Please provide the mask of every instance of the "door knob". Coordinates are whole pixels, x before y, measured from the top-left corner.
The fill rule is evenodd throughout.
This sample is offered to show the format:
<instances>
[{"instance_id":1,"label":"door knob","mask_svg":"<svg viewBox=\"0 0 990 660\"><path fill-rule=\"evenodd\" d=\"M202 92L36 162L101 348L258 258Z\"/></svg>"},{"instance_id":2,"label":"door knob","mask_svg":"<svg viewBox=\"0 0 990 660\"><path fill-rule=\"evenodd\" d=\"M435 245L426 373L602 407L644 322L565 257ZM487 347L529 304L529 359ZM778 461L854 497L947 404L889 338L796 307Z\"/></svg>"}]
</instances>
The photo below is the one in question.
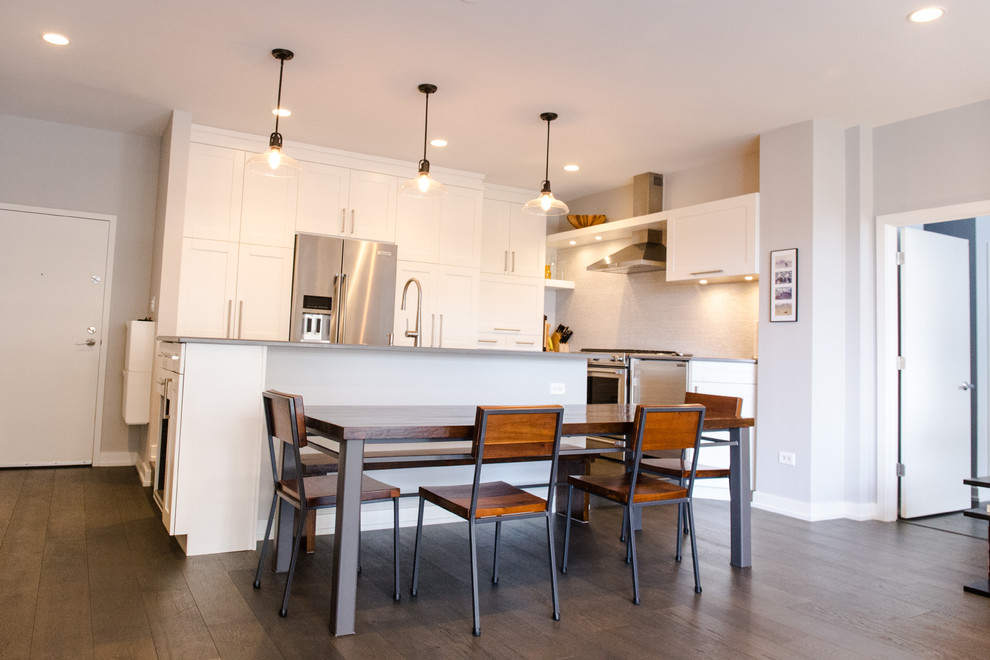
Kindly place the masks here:
<instances>
[{"instance_id":1,"label":"door knob","mask_svg":"<svg viewBox=\"0 0 990 660\"><path fill-rule=\"evenodd\" d=\"M94 338L90 338L83 342L79 342L75 345L82 345L93 346L96 344L96 340Z\"/></svg>"},{"instance_id":2,"label":"door knob","mask_svg":"<svg viewBox=\"0 0 990 660\"><path fill-rule=\"evenodd\" d=\"M969 382L965 381L959 386L959 389L966 391L975 389L975 385Z\"/></svg>"}]
</instances>

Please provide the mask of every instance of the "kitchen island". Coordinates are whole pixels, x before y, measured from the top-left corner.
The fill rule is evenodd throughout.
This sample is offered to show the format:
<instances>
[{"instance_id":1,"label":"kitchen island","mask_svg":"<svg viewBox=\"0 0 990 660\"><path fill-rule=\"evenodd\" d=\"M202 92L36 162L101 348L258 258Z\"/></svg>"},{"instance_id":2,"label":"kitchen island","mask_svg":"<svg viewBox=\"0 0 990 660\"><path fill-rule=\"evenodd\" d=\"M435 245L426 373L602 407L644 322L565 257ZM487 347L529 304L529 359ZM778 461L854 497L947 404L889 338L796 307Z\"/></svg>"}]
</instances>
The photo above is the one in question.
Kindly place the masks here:
<instances>
[{"instance_id":1,"label":"kitchen island","mask_svg":"<svg viewBox=\"0 0 990 660\"><path fill-rule=\"evenodd\" d=\"M258 514L267 512L272 488L261 398L262 390L274 389L304 396L305 405L528 405L585 403L586 354L399 347L379 347L310 343L161 337L159 354L171 352L179 356L177 395L170 413L172 439L163 455L165 502L162 521L188 555L255 549L267 522ZM400 487L405 492L415 492L428 469L431 481L448 482L465 479L465 466L449 466L411 470L380 471L375 477ZM391 525L390 515L369 505L362 514L362 526L372 528ZM522 466L500 466L507 472L495 477L522 484L534 481ZM333 509L318 516L317 532L329 532L333 527ZM410 500L401 519L404 526L415 522L415 503ZM157 457L157 448L149 448L148 457ZM445 522L439 515L430 522Z\"/></svg>"}]
</instances>

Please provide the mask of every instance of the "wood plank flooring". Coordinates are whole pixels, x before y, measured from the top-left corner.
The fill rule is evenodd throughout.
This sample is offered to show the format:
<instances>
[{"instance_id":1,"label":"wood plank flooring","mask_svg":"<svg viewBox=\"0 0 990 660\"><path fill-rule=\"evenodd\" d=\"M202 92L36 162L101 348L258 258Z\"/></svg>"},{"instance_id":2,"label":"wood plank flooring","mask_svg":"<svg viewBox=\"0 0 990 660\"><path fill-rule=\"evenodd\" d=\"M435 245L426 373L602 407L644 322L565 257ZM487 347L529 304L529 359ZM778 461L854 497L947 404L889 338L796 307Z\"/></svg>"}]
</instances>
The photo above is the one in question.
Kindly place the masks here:
<instances>
[{"instance_id":1,"label":"wood plank flooring","mask_svg":"<svg viewBox=\"0 0 990 660\"><path fill-rule=\"evenodd\" d=\"M418 598L407 595L415 530L402 529L403 600L391 601L391 530L364 533L356 635L334 639L328 634L328 587L332 537L319 537L316 554L301 559L287 619L277 615L285 578L265 572L261 590L252 589L256 551L187 558L163 529L148 490L141 487L133 468L0 469L0 658L447 658L470 657L575 658L821 658L990 657L990 600L963 592L962 585L987 573L987 541L918 525L840 520L810 523L753 510L753 569L729 567L727 503L697 501L703 594L695 595L688 545L683 563L673 561L675 507L651 507L644 512L644 529L639 536L642 606L631 604L631 579L618 538L619 508L596 506L590 525L574 525L569 573L560 576L561 621L552 621L544 528L538 519L504 525L499 586L489 583L493 530L484 525L479 541L482 638L471 636L471 604L467 535L464 523L426 527ZM563 536L562 519L557 522L558 559Z\"/></svg>"}]
</instances>

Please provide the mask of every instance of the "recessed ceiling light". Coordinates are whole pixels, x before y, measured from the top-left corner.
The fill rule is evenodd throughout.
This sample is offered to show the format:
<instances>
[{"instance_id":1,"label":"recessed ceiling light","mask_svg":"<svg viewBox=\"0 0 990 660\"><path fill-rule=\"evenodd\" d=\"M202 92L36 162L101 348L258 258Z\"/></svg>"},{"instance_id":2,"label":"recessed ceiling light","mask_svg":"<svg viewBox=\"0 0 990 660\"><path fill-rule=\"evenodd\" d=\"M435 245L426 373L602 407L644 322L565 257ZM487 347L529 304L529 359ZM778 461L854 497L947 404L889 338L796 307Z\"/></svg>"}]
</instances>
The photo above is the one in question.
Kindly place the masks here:
<instances>
[{"instance_id":1,"label":"recessed ceiling light","mask_svg":"<svg viewBox=\"0 0 990 660\"><path fill-rule=\"evenodd\" d=\"M700 280L699 279L699 284L705 285L708 284L708 281L704 279Z\"/></svg>"},{"instance_id":2,"label":"recessed ceiling light","mask_svg":"<svg viewBox=\"0 0 990 660\"><path fill-rule=\"evenodd\" d=\"M442 138L437 138L430 141L430 144L435 147L444 147L448 145L448 141Z\"/></svg>"},{"instance_id":3,"label":"recessed ceiling light","mask_svg":"<svg viewBox=\"0 0 990 660\"><path fill-rule=\"evenodd\" d=\"M570 243L569 244L573 246L574 245L576 245L576 240L572 240L568 242Z\"/></svg>"},{"instance_id":4,"label":"recessed ceiling light","mask_svg":"<svg viewBox=\"0 0 990 660\"><path fill-rule=\"evenodd\" d=\"M272 108L272 114L279 117L287 117L292 115L291 110L284 108Z\"/></svg>"},{"instance_id":5,"label":"recessed ceiling light","mask_svg":"<svg viewBox=\"0 0 990 660\"><path fill-rule=\"evenodd\" d=\"M602 240L602 236L599 235L594 237L594 240Z\"/></svg>"},{"instance_id":6,"label":"recessed ceiling light","mask_svg":"<svg viewBox=\"0 0 990 660\"><path fill-rule=\"evenodd\" d=\"M753 276L746 276L745 275L744 280L748 281L752 281L754 279Z\"/></svg>"},{"instance_id":7,"label":"recessed ceiling light","mask_svg":"<svg viewBox=\"0 0 990 660\"><path fill-rule=\"evenodd\" d=\"M908 16L908 20L918 23L923 23L937 20L943 17L946 11L944 8L936 6L931 6L914 11Z\"/></svg>"},{"instance_id":8,"label":"recessed ceiling light","mask_svg":"<svg viewBox=\"0 0 990 660\"><path fill-rule=\"evenodd\" d=\"M574 172L579 171L580 167L579 165L575 164L568 164L563 167L564 170L570 172Z\"/></svg>"},{"instance_id":9,"label":"recessed ceiling light","mask_svg":"<svg viewBox=\"0 0 990 660\"><path fill-rule=\"evenodd\" d=\"M69 43L69 39L63 35L56 33L47 33L42 36L43 40L51 44L56 45L66 45Z\"/></svg>"}]
</instances>

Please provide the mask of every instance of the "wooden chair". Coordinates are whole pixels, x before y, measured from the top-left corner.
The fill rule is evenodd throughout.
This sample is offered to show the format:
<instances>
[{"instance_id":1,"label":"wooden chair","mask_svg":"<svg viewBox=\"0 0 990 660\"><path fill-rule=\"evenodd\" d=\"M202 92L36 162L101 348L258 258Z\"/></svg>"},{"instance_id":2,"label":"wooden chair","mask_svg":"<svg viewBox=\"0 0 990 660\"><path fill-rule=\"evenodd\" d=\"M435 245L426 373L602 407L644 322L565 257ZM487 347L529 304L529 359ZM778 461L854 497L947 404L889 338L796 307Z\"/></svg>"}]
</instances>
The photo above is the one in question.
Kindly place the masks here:
<instances>
[{"instance_id":1,"label":"wooden chair","mask_svg":"<svg viewBox=\"0 0 990 660\"><path fill-rule=\"evenodd\" d=\"M567 477L569 510L574 488L614 501L625 506L623 528L631 529L633 509L653 505L668 504L685 505L689 521L696 593L701 593L697 545L694 533L692 495L700 439L706 408L696 405L668 406L648 406L640 405L636 407L635 434L632 444L633 455L629 470L619 474L597 475L571 475ZM680 450L694 449L686 486L642 471L641 466L644 451ZM637 554L634 532L626 534L627 558L632 567L633 589L633 603L640 604ZM563 557L561 571L566 573L567 569L571 520L568 515L566 525Z\"/></svg>"},{"instance_id":2,"label":"wooden chair","mask_svg":"<svg viewBox=\"0 0 990 660\"><path fill-rule=\"evenodd\" d=\"M304 530L310 511L336 506L337 474L305 477L305 467L299 450L307 445L302 397L269 390L263 393L263 399L267 426L274 490L271 507L253 588L260 588L262 569L269 542L278 500L283 499L298 510L292 545L292 551L280 616L287 616L287 606ZM399 489L363 475L361 502L392 500L394 512L394 598L399 601ZM283 442L281 476L278 467L275 440Z\"/></svg>"},{"instance_id":3,"label":"wooden chair","mask_svg":"<svg viewBox=\"0 0 990 660\"><path fill-rule=\"evenodd\" d=\"M544 516L546 521L554 621L560 619L554 555L552 508L562 424L563 407L559 406L535 407L503 407L479 406L476 413L475 433L470 454L476 463L473 484L447 486L421 487L411 590L413 596L417 596L420 553L425 502L430 502L468 521L472 578L473 614L473 635L481 635L478 587L478 567L476 545L476 525L480 523L495 523L495 541L492 582L498 584L498 555L502 521ZM483 463L493 461L550 461L545 499L504 482L481 482Z\"/></svg>"},{"instance_id":4,"label":"wooden chair","mask_svg":"<svg viewBox=\"0 0 990 660\"><path fill-rule=\"evenodd\" d=\"M685 395L685 404L705 405L707 417L741 417L742 398L735 397L688 392ZM686 452L682 452L681 458L644 458L641 465L643 470L678 480L683 486L690 475L691 461L685 459ZM695 479L727 478L730 474L729 468L715 467L698 463L696 470ZM682 557L682 544L683 536L689 533L688 522L683 505L678 510L678 528L683 530L683 534L678 534L676 560L680 561ZM625 528L623 528L622 540L624 540Z\"/></svg>"}]
</instances>

